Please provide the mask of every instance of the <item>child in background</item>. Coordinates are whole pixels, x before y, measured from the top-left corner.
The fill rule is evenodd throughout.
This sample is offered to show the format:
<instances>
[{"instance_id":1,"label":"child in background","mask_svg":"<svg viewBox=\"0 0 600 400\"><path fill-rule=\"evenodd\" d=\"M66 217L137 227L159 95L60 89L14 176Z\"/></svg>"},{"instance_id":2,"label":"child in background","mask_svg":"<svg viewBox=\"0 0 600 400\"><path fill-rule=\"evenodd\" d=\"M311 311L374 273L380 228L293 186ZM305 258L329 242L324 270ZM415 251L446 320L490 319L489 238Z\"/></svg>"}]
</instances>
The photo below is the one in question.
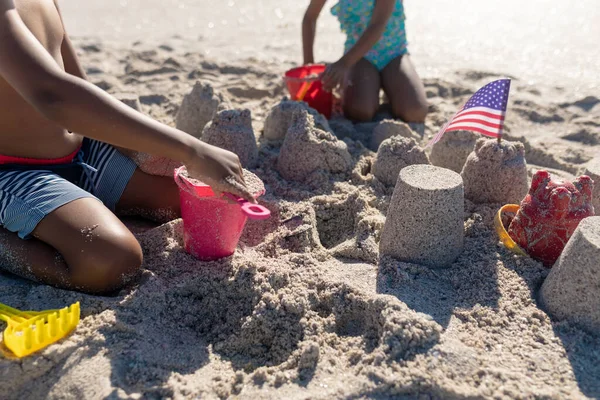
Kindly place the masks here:
<instances>
[{"instance_id":1,"label":"child in background","mask_svg":"<svg viewBox=\"0 0 600 400\"><path fill-rule=\"evenodd\" d=\"M179 192L172 178L148 175L137 169L135 163L118 150L115 146L169 158L186 164L189 175L212 185L216 193L231 192L254 202L244 183L239 159L235 154L209 145L183 132L157 122L135 111L88 82L64 28L56 0L0 0L0 226L0 268L29 279L63 288L93 293L103 293L120 288L136 276L142 264L142 253L139 243L112 211L138 210L146 215L158 210L176 217L179 212Z\"/></svg>"},{"instance_id":2,"label":"child in background","mask_svg":"<svg viewBox=\"0 0 600 400\"><path fill-rule=\"evenodd\" d=\"M390 103L394 116L408 122L423 123L427 114L428 106L423 85L414 68L407 51L404 10L402 0L340 0L332 9L332 13L339 19L342 31L347 35L343 56L336 62L328 66L322 77L324 87L330 90L342 84L343 95L342 104L345 116L353 121L370 121L374 116L379 106L379 92L382 87ZM304 17L302 27L304 64L314 64L313 48L316 29L316 21L324 6L326 0L311 0Z\"/></svg>"}]
</instances>

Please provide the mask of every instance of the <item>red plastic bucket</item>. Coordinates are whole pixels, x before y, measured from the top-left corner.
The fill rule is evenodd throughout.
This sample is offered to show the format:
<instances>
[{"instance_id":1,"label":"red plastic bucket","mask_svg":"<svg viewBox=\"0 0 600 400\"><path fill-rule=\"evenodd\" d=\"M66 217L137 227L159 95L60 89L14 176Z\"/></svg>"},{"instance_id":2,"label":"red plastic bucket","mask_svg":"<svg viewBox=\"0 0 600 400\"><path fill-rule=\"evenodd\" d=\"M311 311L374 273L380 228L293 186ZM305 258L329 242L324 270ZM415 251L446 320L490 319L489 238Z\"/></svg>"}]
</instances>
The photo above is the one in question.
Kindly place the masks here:
<instances>
[{"instance_id":1,"label":"red plastic bucket","mask_svg":"<svg viewBox=\"0 0 600 400\"><path fill-rule=\"evenodd\" d=\"M313 65L298 67L290 70L285 73L285 81L292 100L303 100L311 107L315 109L327 118L331 117L333 102L333 98L332 93L324 90L320 78L308 78L309 76L322 74L325 70L326 66L322 64Z\"/></svg>"},{"instance_id":2,"label":"red plastic bucket","mask_svg":"<svg viewBox=\"0 0 600 400\"><path fill-rule=\"evenodd\" d=\"M239 204L229 202L221 198L217 198L209 185L194 183L181 174L185 171L185 167L180 167L173 173L180 192L181 216L183 220L183 236L185 249L188 253L201 260L215 260L232 255L235 251L247 219L247 214ZM264 219L266 215L262 214L258 219ZM264 207L252 205L253 207L265 209Z\"/></svg>"}]
</instances>

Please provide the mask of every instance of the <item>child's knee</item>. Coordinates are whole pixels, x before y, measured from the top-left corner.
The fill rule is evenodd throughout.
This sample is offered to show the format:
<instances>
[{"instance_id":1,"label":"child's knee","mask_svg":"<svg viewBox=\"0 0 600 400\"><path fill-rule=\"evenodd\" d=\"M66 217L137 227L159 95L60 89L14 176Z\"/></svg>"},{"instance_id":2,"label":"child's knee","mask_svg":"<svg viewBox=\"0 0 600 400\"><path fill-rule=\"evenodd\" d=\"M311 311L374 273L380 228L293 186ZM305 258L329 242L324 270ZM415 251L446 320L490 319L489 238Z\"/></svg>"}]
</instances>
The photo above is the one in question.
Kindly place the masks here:
<instances>
[{"instance_id":1,"label":"child's knee","mask_svg":"<svg viewBox=\"0 0 600 400\"><path fill-rule=\"evenodd\" d=\"M94 251L95 254L89 254L80 261L83 265L79 266L77 276L74 276L74 286L79 290L94 293L105 293L119 289L136 279L140 273L143 260L142 250L138 242L132 237L99 245Z\"/></svg>"}]
</instances>

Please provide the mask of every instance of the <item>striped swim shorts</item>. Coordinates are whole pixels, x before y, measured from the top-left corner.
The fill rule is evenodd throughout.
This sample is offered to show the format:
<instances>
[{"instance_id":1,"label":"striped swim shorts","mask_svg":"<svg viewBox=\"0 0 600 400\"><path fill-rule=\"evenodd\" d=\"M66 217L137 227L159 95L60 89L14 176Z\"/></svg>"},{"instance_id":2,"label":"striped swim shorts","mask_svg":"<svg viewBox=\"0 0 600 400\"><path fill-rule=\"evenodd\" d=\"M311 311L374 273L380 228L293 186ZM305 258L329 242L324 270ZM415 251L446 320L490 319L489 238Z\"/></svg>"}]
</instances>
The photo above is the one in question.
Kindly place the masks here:
<instances>
[{"instance_id":1,"label":"striped swim shorts","mask_svg":"<svg viewBox=\"0 0 600 400\"><path fill-rule=\"evenodd\" d=\"M9 164L0 166L0 225L9 231L17 233L22 239L27 239L44 217L60 207L75 200L83 198L94 198L100 201L108 208L114 210L133 174L137 165L111 145L86 138L72 163L65 164L41 166Z\"/></svg>"}]
</instances>

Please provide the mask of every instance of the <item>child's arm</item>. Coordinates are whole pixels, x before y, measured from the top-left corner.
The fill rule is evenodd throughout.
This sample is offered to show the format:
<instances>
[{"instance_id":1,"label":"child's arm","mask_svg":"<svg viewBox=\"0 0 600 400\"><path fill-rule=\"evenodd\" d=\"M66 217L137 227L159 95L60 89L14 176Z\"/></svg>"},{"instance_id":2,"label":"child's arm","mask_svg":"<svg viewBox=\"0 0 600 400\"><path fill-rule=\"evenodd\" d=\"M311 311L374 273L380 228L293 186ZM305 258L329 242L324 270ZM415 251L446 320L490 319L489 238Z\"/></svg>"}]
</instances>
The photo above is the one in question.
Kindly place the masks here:
<instances>
[{"instance_id":1,"label":"child's arm","mask_svg":"<svg viewBox=\"0 0 600 400\"><path fill-rule=\"evenodd\" d=\"M381 37L384 31L388 21L394 9L396 0L376 0L375 5L370 22L362 35L353 47L339 60L335 63L330 65L323 75L324 88L331 89L341 83L347 70L362 58L378 41Z\"/></svg>"},{"instance_id":2,"label":"child's arm","mask_svg":"<svg viewBox=\"0 0 600 400\"><path fill-rule=\"evenodd\" d=\"M317 19L327 0L311 0L311 1L305 13L302 23L303 56L304 65L314 63L314 42L316 31L316 25Z\"/></svg>"},{"instance_id":3,"label":"child's arm","mask_svg":"<svg viewBox=\"0 0 600 400\"><path fill-rule=\"evenodd\" d=\"M230 152L209 145L183 132L160 123L135 111L88 82L63 71L22 21L15 8L12 0L0 0L0 55L0 75L25 99L47 118L68 130L82 133L88 137L119 146L180 161L186 165L190 174L201 179L212 186L223 188L223 181L227 178L234 178L240 185L240 191L231 185L225 187L228 191L254 201L246 189L242 176L242 169L237 156Z\"/></svg>"},{"instance_id":4,"label":"child's arm","mask_svg":"<svg viewBox=\"0 0 600 400\"><path fill-rule=\"evenodd\" d=\"M68 35L64 26L63 17L58 4L58 0L54 0L54 3L57 10L61 19L63 25L64 35L63 41L61 49L61 53L64 63L65 71L70 74L81 78L87 80L87 76L76 55L76 52Z\"/></svg>"}]
</instances>

